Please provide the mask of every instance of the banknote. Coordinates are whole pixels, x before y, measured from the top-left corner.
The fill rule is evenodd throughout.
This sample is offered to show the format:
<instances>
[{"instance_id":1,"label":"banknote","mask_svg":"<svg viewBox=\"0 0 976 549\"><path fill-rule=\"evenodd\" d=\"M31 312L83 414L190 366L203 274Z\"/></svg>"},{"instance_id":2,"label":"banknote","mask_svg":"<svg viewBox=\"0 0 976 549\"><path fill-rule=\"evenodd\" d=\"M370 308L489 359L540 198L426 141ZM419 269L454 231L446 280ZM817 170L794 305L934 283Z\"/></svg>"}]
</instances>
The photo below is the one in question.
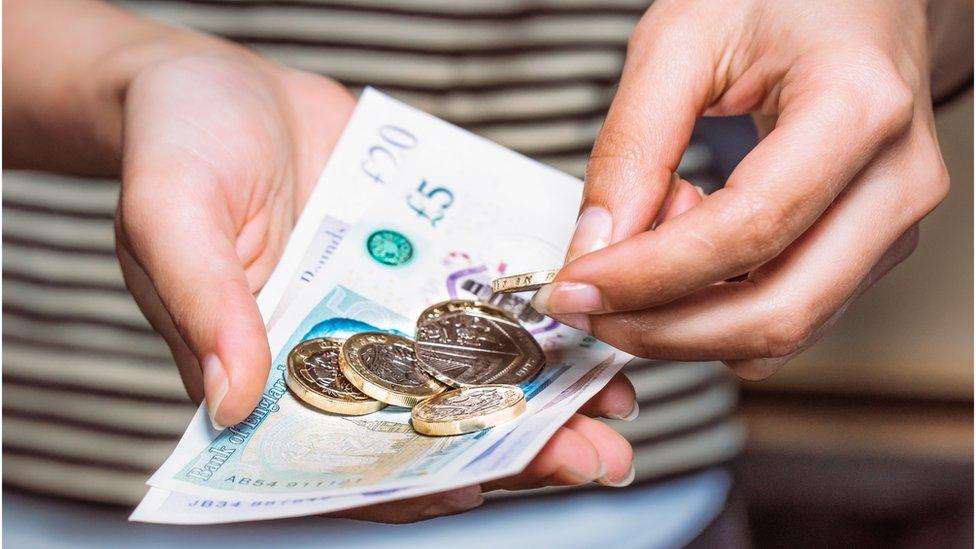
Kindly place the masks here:
<instances>
[{"instance_id":1,"label":"banknote","mask_svg":"<svg viewBox=\"0 0 976 549\"><path fill-rule=\"evenodd\" d=\"M472 485L518 473L541 448L551 435L568 417L564 409L552 408L534 416L503 436L498 442L482 452L455 474L435 482L407 488L368 491L344 496L275 496L249 498L234 494L218 496L202 496L152 487L129 519L138 521L175 524L206 524L264 520L327 513L346 509L441 492ZM589 383L580 382L565 391L565 398L571 399L569 408L576 409L593 395L616 371L611 368L596 368Z\"/></svg>"},{"instance_id":2,"label":"banknote","mask_svg":"<svg viewBox=\"0 0 976 549\"><path fill-rule=\"evenodd\" d=\"M581 190L580 182L367 89L322 175L275 271L259 298L274 358L262 401L246 420L219 433L210 429L201 407L172 456L148 482L153 488L132 519L162 522L226 522L325 512L463 486L519 472L564 421L632 357L536 313L521 295L491 295L489 280L501 274L543 269L559 264L572 229ZM287 350L304 339L376 329L412 336L415 315L432 303L455 298L484 299L512 312L531 330L547 353L548 366L524 387L528 401L526 414L514 422L485 431L447 438L423 437L409 429L409 410L394 407L356 418L326 415L305 406L285 389L282 374Z\"/></svg>"}]
</instances>

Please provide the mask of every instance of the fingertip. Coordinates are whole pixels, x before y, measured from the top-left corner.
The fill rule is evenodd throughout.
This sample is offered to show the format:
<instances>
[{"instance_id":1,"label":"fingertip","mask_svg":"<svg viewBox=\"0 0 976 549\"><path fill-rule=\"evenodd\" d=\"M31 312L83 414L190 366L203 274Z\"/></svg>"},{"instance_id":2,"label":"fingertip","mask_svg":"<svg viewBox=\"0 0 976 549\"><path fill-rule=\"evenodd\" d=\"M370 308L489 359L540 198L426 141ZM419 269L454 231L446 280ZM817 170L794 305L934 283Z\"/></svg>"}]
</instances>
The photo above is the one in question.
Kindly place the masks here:
<instances>
[{"instance_id":1,"label":"fingertip","mask_svg":"<svg viewBox=\"0 0 976 549\"><path fill-rule=\"evenodd\" d=\"M765 380L773 375L794 356L792 355L786 357L770 358L761 358L723 361L733 372L737 377L744 381L757 382Z\"/></svg>"},{"instance_id":2,"label":"fingertip","mask_svg":"<svg viewBox=\"0 0 976 549\"><path fill-rule=\"evenodd\" d=\"M441 494L433 504L421 510L420 515L426 518L431 518L456 514L473 509L482 505L484 501L482 494L480 485L473 485Z\"/></svg>"},{"instance_id":3,"label":"fingertip","mask_svg":"<svg viewBox=\"0 0 976 549\"><path fill-rule=\"evenodd\" d=\"M226 396L229 386L228 375L222 362L216 354L210 353L201 361L203 374L203 383L209 418L214 429L222 430L228 425L232 424L226 414L221 412L221 405Z\"/></svg>"},{"instance_id":4,"label":"fingertip","mask_svg":"<svg viewBox=\"0 0 976 549\"><path fill-rule=\"evenodd\" d=\"M520 476L520 481L516 483L517 487L558 486L574 485L588 483L606 474L606 466L601 462L599 452L587 438L574 430L564 426L559 429Z\"/></svg>"},{"instance_id":5,"label":"fingertip","mask_svg":"<svg viewBox=\"0 0 976 549\"><path fill-rule=\"evenodd\" d=\"M215 425L227 426L236 424L246 418L260 401L266 386L271 363L270 353L266 345L254 347L255 353L248 358L238 357L232 362L222 361L228 379L222 395L217 384L214 392L207 391L208 406L211 401L211 396L215 396L210 413ZM206 379L206 369L204 373Z\"/></svg>"},{"instance_id":6,"label":"fingertip","mask_svg":"<svg viewBox=\"0 0 976 549\"><path fill-rule=\"evenodd\" d=\"M595 395L580 409L580 413L592 417L605 417L610 419L629 420L634 416L637 409L636 392L630 380L623 373L619 373L612 378L608 384Z\"/></svg>"},{"instance_id":7,"label":"fingertip","mask_svg":"<svg viewBox=\"0 0 976 549\"><path fill-rule=\"evenodd\" d=\"M661 223L678 216L687 211L699 203L704 199L704 195L700 188L696 187L686 180L681 179L678 183L667 209L664 213L661 219Z\"/></svg>"},{"instance_id":8,"label":"fingertip","mask_svg":"<svg viewBox=\"0 0 976 549\"><path fill-rule=\"evenodd\" d=\"M613 219L609 210L601 205L596 204L587 206L583 209L578 219L576 228L567 251L565 263L569 263L578 257L605 248L611 241L613 229Z\"/></svg>"},{"instance_id":9,"label":"fingertip","mask_svg":"<svg viewBox=\"0 0 976 549\"><path fill-rule=\"evenodd\" d=\"M565 426L578 433L583 437L587 439L597 452L600 460L606 467L605 473L596 479L598 483L614 486L622 486L629 476L633 463L633 449L629 441L609 426L599 421L580 415L576 415Z\"/></svg>"},{"instance_id":10,"label":"fingertip","mask_svg":"<svg viewBox=\"0 0 976 549\"><path fill-rule=\"evenodd\" d=\"M225 308L217 324L216 351L207 356L212 358L210 364L220 364L226 376L226 388L220 400L210 401L219 394L219 383L213 382L214 390L206 386L208 405L213 406L211 410L214 423L226 426L233 425L245 419L259 402L266 386L272 359L265 328L256 304L250 294L236 292L226 296L223 302ZM204 364L204 376L206 380L208 369ZM212 371L216 372L217 368L212 366Z\"/></svg>"}]
</instances>

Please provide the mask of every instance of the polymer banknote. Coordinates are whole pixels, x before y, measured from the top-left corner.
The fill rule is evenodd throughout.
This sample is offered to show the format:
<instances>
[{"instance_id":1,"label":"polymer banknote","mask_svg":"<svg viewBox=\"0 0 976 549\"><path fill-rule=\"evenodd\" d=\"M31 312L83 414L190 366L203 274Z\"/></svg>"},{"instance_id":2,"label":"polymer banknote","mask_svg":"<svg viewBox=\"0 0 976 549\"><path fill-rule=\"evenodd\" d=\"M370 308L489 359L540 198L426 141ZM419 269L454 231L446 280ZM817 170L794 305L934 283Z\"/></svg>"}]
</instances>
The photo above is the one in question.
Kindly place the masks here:
<instances>
[{"instance_id":1,"label":"polymer banknote","mask_svg":"<svg viewBox=\"0 0 976 549\"><path fill-rule=\"evenodd\" d=\"M492 295L489 280L504 273L529 271L559 264L572 229L581 190L581 182L399 103L373 90L367 90L323 173L275 271L259 298L274 358L262 400L247 419L218 433L210 429L202 406L172 456L148 482L153 487L132 518L158 522L225 522L319 513L469 485L519 472L564 421L632 357L536 313L521 295ZM361 417L330 416L308 408L286 391L282 374L286 352L303 339L325 336L342 337L358 331L380 330L412 336L415 315L434 302L460 298L488 300L510 311L534 334L546 352L549 366L523 387L528 401L526 414L509 424L467 435L431 439L409 429L409 410L393 407Z\"/></svg>"}]
</instances>

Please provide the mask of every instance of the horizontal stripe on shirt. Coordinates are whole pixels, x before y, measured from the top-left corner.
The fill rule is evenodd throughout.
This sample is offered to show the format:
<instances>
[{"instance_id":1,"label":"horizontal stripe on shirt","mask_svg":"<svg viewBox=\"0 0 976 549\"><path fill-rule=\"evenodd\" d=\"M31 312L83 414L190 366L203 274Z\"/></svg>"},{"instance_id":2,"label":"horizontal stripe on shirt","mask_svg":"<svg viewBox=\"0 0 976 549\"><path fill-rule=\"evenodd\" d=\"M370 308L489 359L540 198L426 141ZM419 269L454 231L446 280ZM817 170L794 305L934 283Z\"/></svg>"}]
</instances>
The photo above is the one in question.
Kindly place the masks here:
<instances>
[{"instance_id":1,"label":"horizontal stripe on shirt","mask_svg":"<svg viewBox=\"0 0 976 549\"><path fill-rule=\"evenodd\" d=\"M144 480L168 454L194 411L165 344L150 328L126 292L115 254L113 221L120 190L119 182L20 172L4 173L4 392L4 482L11 486L104 502L133 503L145 493ZM629 34L646 7L643 0L590 1L450 0L213 0L131 0L122 4L152 17L230 37L284 64L332 77L358 92L367 85L380 88L399 99L570 174L583 177L591 148L615 93ZM608 422L634 443L637 480L646 480L728 460L742 446L743 430L734 417L736 390L723 366L634 360L625 370L635 386L641 413L635 422ZM710 168L711 151L693 143L677 170L692 180Z\"/></svg>"}]
</instances>

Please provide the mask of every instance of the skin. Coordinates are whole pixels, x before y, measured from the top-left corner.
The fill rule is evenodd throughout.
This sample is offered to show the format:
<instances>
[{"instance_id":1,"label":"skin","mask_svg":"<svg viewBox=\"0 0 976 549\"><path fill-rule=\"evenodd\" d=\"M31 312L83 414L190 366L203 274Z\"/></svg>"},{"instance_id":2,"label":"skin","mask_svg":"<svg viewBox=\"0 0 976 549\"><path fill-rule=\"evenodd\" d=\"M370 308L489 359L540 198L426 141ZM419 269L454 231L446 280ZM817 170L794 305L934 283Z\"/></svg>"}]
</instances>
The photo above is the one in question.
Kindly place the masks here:
<instances>
[{"instance_id":1,"label":"skin","mask_svg":"<svg viewBox=\"0 0 976 549\"><path fill-rule=\"evenodd\" d=\"M4 3L4 110L5 166L122 177L122 188L116 221L117 251L127 287L149 321L168 343L190 397L196 402L206 399L215 425L231 425L245 418L259 400L272 361L265 331L254 297L273 270L295 221L356 103L352 95L333 80L284 68L237 46L213 38L164 27L96 2L34 0ZM524 472L513 477L436 495L341 512L337 516L385 522L408 522L464 511L482 503L481 492L596 483L616 485L631 481L632 448L622 436L593 417L627 417L635 408L634 388L621 374L562 426ZM36 77L38 66L58 67L58 71ZM44 34L56 37L50 42L36 40Z\"/></svg>"},{"instance_id":2,"label":"skin","mask_svg":"<svg viewBox=\"0 0 976 549\"><path fill-rule=\"evenodd\" d=\"M909 17L919 11L913 2L901 2L893 17L873 1L868 9L840 4L816 9L820 18L797 27L798 4L775 9L761 2L691 3L660 2L646 14L633 38L621 87L594 151L583 206L600 205L612 221L611 246L591 254L593 243L574 242L557 282L591 283L601 291L600 314L578 314L542 300L560 318L590 330L614 345L645 356L730 359L740 372L765 371L754 361L784 357L799 349L793 337L813 338L817 319L827 318L911 250L915 223L942 198L946 184L932 129L924 55L924 29ZM283 68L244 49L210 37L165 27L88 0L9 0L4 3L4 166L122 177L122 191L116 220L117 248L126 283L147 319L168 343L191 398L207 400L214 423L227 426L244 418L258 400L271 362L266 336L254 299L280 256L288 234L355 103L349 93L332 80ZM636 410L633 385L621 374L558 431L522 474L480 486L344 512L335 516L401 523L464 511L481 504L481 492L589 483L620 484L631 478L632 448L622 436L593 417L626 417ZM671 178L698 113L731 114L756 110L773 130L732 178L727 189L705 198L687 181ZM792 313L797 287L826 300ZM831 13L844 13L842 28L823 36ZM772 334L764 331L772 316L791 328ZM748 270L747 284L715 284ZM845 46L861 53L852 62Z\"/></svg>"},{"instance_id":3,"label":"skin","mask_svg":"<svg viewBox=\"0 0 976 549\"><path fill-rule=\"evenodd\" d=\"M945 198L949 183L935 134L930 88L947 86L930 78L930 66L958 44L949 37L930 35L925 10L959 9L946 2L929 4L916 0L884 0L807 2L748 0L722 2L661 0L648 10L632 35L619 89L594 147L587 174L581 218L609 221L579 225L571 248L589 251L571 261L533 300L534 306L615 346L644 357L693 361L722 360L744 379L764 379L813 342L834 323L855 298L911 253L918 239L918 222ZM697 116L754 115L762 140L737 167L723 187L689 209L649 230L667 195L668 181L687 145ZM942 78L972 69L972 55L939 65Z\"/></svg>"}]
</instances>

